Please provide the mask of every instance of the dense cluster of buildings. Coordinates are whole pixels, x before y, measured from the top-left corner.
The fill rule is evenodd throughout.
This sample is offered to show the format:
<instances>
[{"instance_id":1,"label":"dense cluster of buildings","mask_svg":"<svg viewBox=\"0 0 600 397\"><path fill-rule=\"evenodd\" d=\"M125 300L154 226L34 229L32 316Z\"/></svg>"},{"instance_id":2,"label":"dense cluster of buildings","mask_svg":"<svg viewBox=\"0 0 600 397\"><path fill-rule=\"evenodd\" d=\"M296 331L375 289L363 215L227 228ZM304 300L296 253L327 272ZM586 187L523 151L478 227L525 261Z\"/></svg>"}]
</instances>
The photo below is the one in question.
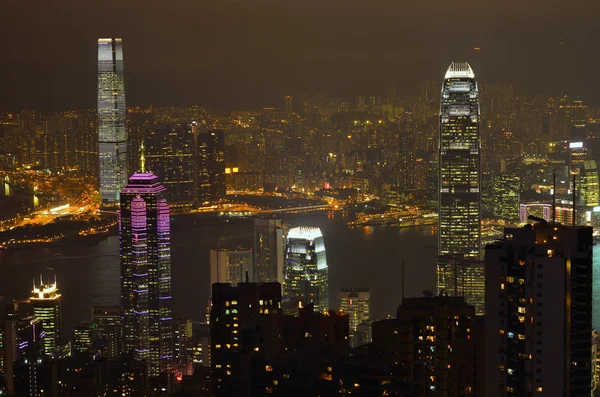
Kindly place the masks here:
<instances>
[{"instance_id":1,"label":"dense cluster of buildings","mask_svg":"<svg viewBox=\"0 0 600 397\"><path fill-rule=\"evenodd\" d=\"M480 87L468 63L451 63L438 94L429 82L411 102L401 99L392 86L386 98L358 97L354 102L315 96L285 97L285 110L267 108L259 112L240 112L218 119L200 109L148 111L126 108L121 39L99 39L98 44L98 114L66 123L67 114L58 115L56 125L28 111L2 120L0 165L9 168L24 164L58 170L70 168L97 176L101 202L118 210L121 294L119 307L93 307L91 318L77 325L69 337L61 330L61 294L56 283L35 282L29 299L5 307L0 335L1 392L21 396L164 396L179 393L192 396L333 395L396 396L591 396L600 378L600 366L592 328L592 266L593 228L600 214L598 176L593 150L598 145L593 113L578 100L543 98L517 100L508 86ZM317 188L335 192L348 187L394 205L410 203L439 210L436 292L421 297L401 298L395 318L374 319L371 314L371 290L363 286L343 287L331 295L325 238L320 228L288 225L278 218L254 218L251 247L215 247L210 253L210 296L199 298L199 315L208 297L208 322L198 323L176 317L172 305L170 207L173 203L210 204L223 199L227 190L314 192ZM502 226L526 221L526 225L502 228L502 235L487 240L481 222L485 217Z\"/></svg>"}]
</instances>

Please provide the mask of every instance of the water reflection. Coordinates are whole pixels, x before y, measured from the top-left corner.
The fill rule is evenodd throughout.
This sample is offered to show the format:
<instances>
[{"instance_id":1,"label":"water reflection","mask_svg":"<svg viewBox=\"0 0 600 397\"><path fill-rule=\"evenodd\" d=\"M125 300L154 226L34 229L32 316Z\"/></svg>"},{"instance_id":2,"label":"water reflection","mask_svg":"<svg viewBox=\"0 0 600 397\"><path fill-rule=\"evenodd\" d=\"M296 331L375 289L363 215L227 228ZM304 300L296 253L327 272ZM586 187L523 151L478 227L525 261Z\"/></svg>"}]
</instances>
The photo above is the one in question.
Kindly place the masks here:
<instances>
[{"instance_id":1,"label":"water reflection","mask_svg":"<svg viewBox=\"0 0 600 397\"><path fill-rule=\"evenodd\" d=\"M364 227L362 232L346 226L347 216L337 215L331 216L325 213L286 215L283 220L292 226L320 226L325 238L330 278L330 308L337 305L337 292L341 286L364 286L372 288L373 318L382 318L395 311L401 299L401 260L406 262L406 296L420 296L423 290L435 290L435 250L425 248L436 244L436 239L429 227L399 229L395 228ZM90 319L91 305L117 305L120 299L119 240L114 236L95 245L79 244L0 252L0 295L7 299L27 297L31 288L31 280L49 267L55 268L58 283L63 295L63 333L68 336L76 324ZM236 245L248 246L252 239L252 220L234 225L180 226L186 223L176 220L172 225L172 251L173 307L176 314L195 320L205 320L206 306L209 294L209 250L222 241Z\"/></svg>"}]
</instances>

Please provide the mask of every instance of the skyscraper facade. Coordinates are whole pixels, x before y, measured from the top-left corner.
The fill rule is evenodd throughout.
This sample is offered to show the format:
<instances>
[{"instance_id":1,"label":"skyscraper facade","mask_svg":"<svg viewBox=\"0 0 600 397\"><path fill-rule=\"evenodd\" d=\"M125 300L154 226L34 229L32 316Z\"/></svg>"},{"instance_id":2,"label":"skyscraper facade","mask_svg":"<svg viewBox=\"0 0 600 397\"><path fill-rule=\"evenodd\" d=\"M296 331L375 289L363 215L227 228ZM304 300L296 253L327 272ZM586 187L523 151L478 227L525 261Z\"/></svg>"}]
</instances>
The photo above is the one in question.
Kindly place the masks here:
<instances>
[{"instance_id":1,"label":"skyscraper facade","mask_svg":"<svg viewBox=\"0 0 600 397\"><path fill-rule=\"evenodd\" d=\"M150 171L157 175L167 190L167 198L170 203L192 203L194 199L195 160L194 155L194 136L189 125L160 125L153 128L144 136L144 149L145 169Z\"/></svg>"},{"instance_id":2,"label":"skyscraper facade","mask_svg":"<svg viewBox=\"0 0 600 397\"><path fill-rule=\"evenodd\" d=\"M485 256L486 282L485 355L486 359L485 372L486 396L518 396L522 397L542 395L587 396L591 395L592 375L592 253L593 249L592 228L554 224L539 219L538 223L520 228L505 228L503 239L486 247Z\"/></svg>"},{"instance_id":3,"label":"skyscraper facade","mask_svg":"<svg viewBox=\"0 0 600 397\"><path fill-rule=\"evenodd\" d=\"M46 284L40 279L40 285L34 284L30 300L33 311L33 315L41 321L44 336L41 342L42 350L43 354L51 356L58 345L58 340L60 336L61 312L61 295L57 287L56 281L52 284Z\"/></svg>"},{"instance_id":4,"label":"skyscraper facade","mask_svg":"<svg viewBox=\"0 0 600 397\"><path fill-rule=\"evenodd\" d=\"M315 311L319 312L328 310L329 306L328 283L328 270L324 240L323 236L319 228L313 227L298 227L290 229L287 238L285 269L284 298L287 307L294 308L305 306L310 303L314 304Z\"/></svg>"},{"instance_id":5,"label":"skyscraper facade","mask_svg":"<svg viewBox=\"0 0 600 397\"><path fill-rule=\"evenodd\" d=\"M253 267L252 265L253 253L251 249L238 248L233 250L224 249L210 250L210 277L211 285L215 283L236 283L248 281L253 281ZM245 279L248 275L248 280Z\"/></svg>"},{"instance_id":6,"label":"skyscraper facade","mask_svg":"<svg viewBox=\"0 0 600 397\"><path fill-rule=\"evenodd\" d=\"M287 232L287 228L279 218L258 218L254 220L253 241L253 265L254 269L253 273L254 281L259 282L275 282L284 283L284 268L285 246L286 245L285 236Z\"/></svg>"},{"instance_id":7,"label":"skyscraper facade","mask_svg":"<svg viewBox=\"0 0 600 397\"><path fill-rule=\"evenodd\" d=\"M445 255L437 257L436 270L436 294L439 296L444 296L463 297L466 303L475 307L475 315L481 315L485 314L485 275L484 264L482 260L471 258L465 258L460 255Z\"/></svg>"},{"instance_id":8,"label":"skyscraper facade","mask_svg":"<svg viewBox=\"0 0 600 397\"><path fill-rule=\"evenodd\" d=\"M166 190L155 175L148 173L134 173L129 179L129 183L121 192L120 216L121 296L123 341L123 353L133 352L137 360L147 360L149 364L149 376L156 376L169 367L173 358L173 349L171 301L170 219L169 206L165 198Z\"/></svg>"},{"instance_id":9,"label":"skyscraper facade","mask_svg":"<svg viewBox=\"0 0 600 397\"><path fill-rule=\"evenodd\" d=\"M338 309L343 312L348 314L349 318L349 332L350 346L354 347L371 342L371 292L370 288L363 288L342 287L338 293Z\"/></svg>"},{"instance_id":10,"label":"skyscraper facade","mask_svg":"<svg viewBox=\"0 0 600 397\"><path fill-rule=\"evenodd\" d=\"M518 220L520 215L519 209L520 201L520 188L521 184L518 176L511 174L502 174L494 176L493 181L494 188L493 201L494 216L506 221L511 221Z\"/></svg>"},{"instance_id":11,"label":"skyscraper facade","mask_svg":"<svg viewBox=\"0 0 600 397\"><path fill-rule=\"evenodd\" d=\"M225 151L224 132L221 130L212 130L212 131L197 133L198 172L197 176L198 180L197 185L198 186L197 199L200 203L204 203L214 201L225 197L226 192L225 171Z\"/></svg>"},{"instance_id":12,"label":"skyscraper facade","mask_svg":"<svg viewBox=\"0 0 600 397\"><path fill-rule=\"evenodd\" d=\"M100 192L103 203L110 204L118 203L121 189L127 184L128 170L126 119L126 111L123 63L122 38L100 38L98 42L98 72L97 99L100 183Z\"/></svg>"},{"instance_id":13,"label":"skyscraper facade","mask_svg":"<svg viewBox=\"0 0 600 397\"><path fill-rule=\"evenodd\" d=\"M479 258L481 249L480 210L480 142L479 131L480 119L478 86L472 69L468 63L452 63L446 73L442 88L440 115L439 162L439 238L438 255L461 254L468 258Z\"/></svg>"},{"instance_id":14,"label":"skyscraper facade","mask_svg":"<svg viewBox=\"0 0 600 397\"><path fill-rule=\"evenodd\" d=\"M579 177L577 183L579 186L579 196L578 194L579 203L589 209L592 209L600 204L600 189L597 164L595 160L586 160L583 167L581 177Z\"/></svg>"}]
</instances>

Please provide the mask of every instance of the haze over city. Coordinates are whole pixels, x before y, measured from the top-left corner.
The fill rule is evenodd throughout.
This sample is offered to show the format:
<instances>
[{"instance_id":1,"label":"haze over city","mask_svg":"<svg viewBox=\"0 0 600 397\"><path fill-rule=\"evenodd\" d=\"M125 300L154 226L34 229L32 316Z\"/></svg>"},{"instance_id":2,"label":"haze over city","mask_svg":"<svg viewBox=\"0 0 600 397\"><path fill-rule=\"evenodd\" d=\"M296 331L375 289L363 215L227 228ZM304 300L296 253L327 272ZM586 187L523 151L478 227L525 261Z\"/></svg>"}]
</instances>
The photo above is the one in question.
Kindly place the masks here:
<instances>
[{"instance_id":1,"label":"haze over city","mask_svg":"<svg viewBox=\"0 0 600 397\"><path fill-rule=\"evenodd\" d=\"M1 110L12 111L28 108L43 110L61 110L91 108L95 105L95 52L92 45L98 37L123 37L127 55L126 79L129 105L180 106L194 104L215 108L244 109L278 105L282 94L318 91L338 95L382 95L387 84L398 83L404 92L416 92L419 80L441 80L444 66L455 60L465 60L473 65L481 82L513 84L518 95L544 93L554 95L579 95L590 104L598 104L600 54L595 40L600 5L593 1L474 1L339 1L200 1L192 0L158 1L120 0L82 2L74 0L35 2L6 1L1 8L6 18L0 29L4 40L0 66Z\"/></svg>"}]
</instances>

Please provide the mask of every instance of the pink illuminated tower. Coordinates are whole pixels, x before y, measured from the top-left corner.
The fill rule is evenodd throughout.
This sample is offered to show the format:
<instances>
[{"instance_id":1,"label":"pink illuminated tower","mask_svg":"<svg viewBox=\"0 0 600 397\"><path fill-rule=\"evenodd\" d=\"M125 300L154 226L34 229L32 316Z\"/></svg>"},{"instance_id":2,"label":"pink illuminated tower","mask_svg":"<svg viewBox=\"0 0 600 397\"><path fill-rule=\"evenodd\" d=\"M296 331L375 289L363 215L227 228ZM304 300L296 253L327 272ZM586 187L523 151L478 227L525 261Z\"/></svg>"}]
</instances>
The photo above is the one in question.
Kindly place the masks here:
<instances>
[{"instance_id":1,"label":"pink illuminated tower","mask_svg":"<svg viewBox=\"0 0 600 397\"><path fill-rule=\"evenodd\" d=\"M174 350L172 328L171 288L170 235L170 217L169 206L166 201L166 190L155 174L148 172L134 173L121 192L119 231L120 237L122 327L124 353L132 352L138 360L145 360L149 362L149 376L156 376L169 369L172 363Z\"/></svg>"}]
</instances>

